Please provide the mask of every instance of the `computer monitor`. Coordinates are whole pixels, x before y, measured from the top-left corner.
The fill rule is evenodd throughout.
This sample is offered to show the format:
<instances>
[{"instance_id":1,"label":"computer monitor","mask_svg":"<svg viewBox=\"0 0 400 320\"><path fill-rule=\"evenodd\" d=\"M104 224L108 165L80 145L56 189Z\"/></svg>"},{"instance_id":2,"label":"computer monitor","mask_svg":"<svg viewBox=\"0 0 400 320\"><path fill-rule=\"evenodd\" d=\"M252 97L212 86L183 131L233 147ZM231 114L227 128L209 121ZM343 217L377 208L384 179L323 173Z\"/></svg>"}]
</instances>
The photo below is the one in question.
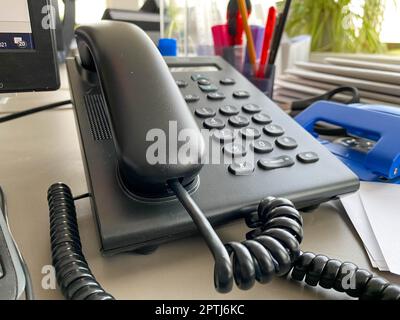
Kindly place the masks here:
<instances>
[{"instance_id":1,"label":"computer monitor","mask_svg":"<svg viewBox=\"0 0 400 320\"><path fill-rule=\"evenodd\" d=\"M11 92L56 90L60 85L56 53L54 7L51 0L1 0L0 7L0 93Z\"/></svg>"}]
</instances>

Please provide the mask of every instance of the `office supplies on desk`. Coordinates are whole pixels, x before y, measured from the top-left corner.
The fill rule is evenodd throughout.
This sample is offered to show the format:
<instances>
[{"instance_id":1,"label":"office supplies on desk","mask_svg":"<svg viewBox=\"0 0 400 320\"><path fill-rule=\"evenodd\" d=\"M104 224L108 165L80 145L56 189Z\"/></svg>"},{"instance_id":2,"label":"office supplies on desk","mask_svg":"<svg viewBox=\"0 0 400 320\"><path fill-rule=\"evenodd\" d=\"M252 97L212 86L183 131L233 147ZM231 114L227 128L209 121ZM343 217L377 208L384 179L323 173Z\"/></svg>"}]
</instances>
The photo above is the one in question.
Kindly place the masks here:
<instances>
[{"instance_id":1,"label":"office supplies on desk","mask_svg":"<svg viewBox=\"0 0 400 320\"><path fill-rule=\"evenodd\" d=\"M264 27L255 25L250 26L254 43L254 45L256 53L256 59L258 62L258 60L261 56L262 49L265 29ZM246 52L245 60L245 64L250 62L250 58L249 57L248 52Z\"/></svg>"},{"instance_id":2,"label":"office supplies on desk","mask_svg":"<svg viewBox=\"0 0 400 320\"><path fill-rule=\"evenodd\" d=\"M373 62L372 58L367 58L363 55L343 55L339 55L339 59L334 55L317 55L313 53L309 62L299 60L282 75L278 78L278 82L276 88L281 95L276 98L281 99L291 91L298 92L307 92L311 90L317 91L322 90L330 90L334 87L344 85L358 87L362 103L388 105L400 105L400 88L399 84L400 76L398 64L384 63L380 61L392 61L385 59L377 59L378 62ZM296 89L292 84L296 84ZM282 92L281 88L284 88L284 92Z\"/></svg>"},{"instance_id":3,"label":"office supplies on desk","mask_svg":"<svg viewBox=\"0 0 400 320\"><path fill-rule=\"evenodd\" d=\"M178 53L177 40L172 38L160 38L158 42L158 46L160 53L164 56L177 56Z\"/></svg>"},{"instance_id":4,"label":"office supplies on desk","mask_svg":"<svg viewBox=\"0 0 400 320\"><path fill-rule=\"evenodd\" d=\"M273 65L275 64L282 38L285 28L287 20L290 10L290 8L292 0L286 0L286 1L283 13L279 15L278 21L273 38L268 64Z\"/></svg>"},{"instance_id":5,"label":"office supplies on desk","mask_svg":"<svg viewBox=\"0 0 400 320\"><path fill-rule=\"evenodd\" d=\"M348 136L330 141L322 138L321 141L324 145L358 175L361 180L366 181L372 181L392 183L396 184L400 183L400 141L398 137L400 125L400 109L392 107L361 105L357 104L350 105L346 105L330 102L322 101L314 104L296 117L296 121L308 131L318 137L314 129L317 122L324 122L344 128L347 132Z\"/></svg>"},{"instance_id":6,"label":"office supplies on desk","mask_svg":"<svg viewBox=\"0 0 400 320\"><path fill-rule=\"evenodd\" d=\"M243 35L244 29L243 20L239 9L238 0L230 0L228 4L227 11L227 17L228 31L230 39L230 46L235 46L243 44ZM247 16L251 15L252 8L252 4L250 0L246 0Z\"/></svg>"},{"instance_id":7,"label":"office supplies on desk","mask_svg":"<svg viewBox=\"0 0 400 320\"><path fill-rule=\"evenodd\" d=\"M223 25L216 25L211 27L213 38L215 54L220 56L224 55L223 54L224 49L230 47L230 43L229 34L228 32L229 26L225 24L221 24Z\"/></svg>"},{"instance_id":8,"label":"office supplies on desk","mask_svg":"<svg viewBox=\"0 0 400 320\"><path fill-rule=\"evenodd\" d=\"M249 25L248 18L248 13L245 0L237 0L238 2L239 9L242 19L244 30L246 34L247 40L247 46L249 58L252 69L252 73L255 77L257 70L257 57L254 42L252 33Z\"/></svg>"},{"instance_id":9,"label":"office supplies on desk","mask_svg":"<svg viewBox=\"0 0 400 320\"><path fill-rule=\"evenodd\" d=\"M390 95L400 97L400 85L391 84L372 81L347 77L339 76L317 72L300 69L291 69L286 71L288 74L311 80L338 85L343 85L354 86L360 89L372 92Z\"/></svg>"},{"instance_id":10,"label":"office supplies on desk","mask_svg":"<svg viewBox=\"0 0 400 320\"><path fill-rule=\"evenodd\" d=\"M281 67L283 73L288 69L294 68L296 66L301 63L305 63L309 61L310 57L311 49L311 36L307 35L301 35L296 37L290 38L286 37L282 40L281 47L281 52L282 60Z\"/></svg>"},{"instance_id":11,"label":"office supplies on desk","mask_svg":"<svg viewBox=\"0 0 400 320\"><path fill-rule=\"evenodd\" d=\"M324 64L308 62L302 62L300 61L296 63L296 66L302 69L329 74L340 76L366 80L383 83L400 84L400 72L391 71L371 70L363 68L333 65L329 64Z\"/></svg>"},{"instance_id":12,"label":"office supplies on desk","mask_svg":"<svg viewBox=\"0 0 400 320\"><path fill-rule=\"evenodd\" d=\"M389 271L389 269L386 262L381 249L378 243L372 227L367 215L365 211L364 205L360 196L360 191L352 194L343 196L340 197L340 200L346 212L358 234L363 243L365 249L372 265L372 267L377 268L381 271ZM364 183L361 183L361 189Z\"/></svg>"},{"instance_id":13,"label":"office supplies on desk","mask_svg":"<svg viewBox=\"0 0 400 320\"><path fill-rule=\"evenodd\" d=\"M355 68L362 68L368 70L374 70L400 73L400 66L396 64L381 63L377 62L365 61L361 61L357 59L328 57L324 59L325 62L331 64L331 65L344 66Z\"/></svg>"},{"instance_id":14,"label":"office supplies on desk","mask_svg":"<svg viewBox=\"0 0 400 320\"><path fill-rule=\"evenodd\" d=\"M389 271L395 274L400 274L400 258L398 251L400 244L400 238L398 230L400 223L400 216L398 210L400 203L400 185L366 182L362 182L360 188L359 192L351 195L342 196L341 201L354 226L359 234L367 250L373 266L378 268L382 271Z\"/></svg>"},{"instance_id":15,"label":"office supplies on desk","mask_svg":"<svg viewBox=\"0 0 400 320\"><path fill-rule=\"evenodd\" d=\"M259 67L257 73L257 78L261 78L265 77L266 73L266 70L265 70L271 45L272 40L276 24L277 11L275 7L271 7L269 10L264 34L263 45L260 62Z\"/></svg>"},{"instance_id":16,"label":"office supplies on desk","mask_svg":"<svg viewBox=\"0 0 400 320\"><path fill-rule=\"evenodd\" d=\"M302 281L309 264L325 259L323 263L337 267L339 277L343 277L346 264L310 253L301 253L299 245L302 238L302 216L289 199L265 198L265 194L284 195L292 199L298 208L306 208L325 200L357 190L359 183L354 174L259 91L254 88L241 74L220 58L166 58L165 63L156 48L139 28L124 23L114 23L79 27L76 32L80 52L80 60L70 59L67 64L86 166L89 187L97 220L103 253L108 254L130 251L149 253L165 242L187 236L198 231L202 235L215 259L215 284L218 291L223 293L231 291L235 279L240 289L250 289L256 281L266 284L277 271L280 276L290 273L293 279ZM48 196L52 230L63 230L52 234L52 252L59 284L67 298L113 299L95 282L82 253L71 189L65 185L57 183L49 188ZM211 131L213 138L211 142L217 149L219 154L235 160L227 166L222 162L203 166L204 162L172 163L174 155L167 155L166 161L150 165L146 157L148 147L152 146L154 141L146 139L149 130L160 127L167 134L166 141L175 140L168 126L168 121L176 121L178 129L193 129L196 142L192 160L202 159L209 153L201 147ZM224 246L211 225L217 226L245 216L249 227L254 230L243 243L232 242ZM385 281L367 273L371 283L347 293L354 296L394 299L400 294L400 289L394 286L387 286ZM83 272L76 266L84 266L85 280L73 286L63 274L65 265L79 275ZM110 67L120 58L127 72L114 73ZM66 260L64 253L68 246L74 258ZM314 282L309 284L316 286L323 275L318 271ZM251 139L252 146L249 150L240 142ZM106 46L111 36L114 40L114 47ZM340 282L336 288L340 291L347 291ZM256 260L265 262L262 267L254 264ZM271 243L262 242L265 236L271 239ZM240 131L236 138L230 133L236 130ZM231 259L237 262L234 273ZM373 283L378 283L379 289L374 291ZM281 182L265 184L265 180ZM173 105L174 109L159 107ZM362 272L354 265L356 274ZM93 288L87 286L88 282L95 284ZM207 129L200 133L199 126ZM328 276L333 283L336 277ZM93 115L103 115L100 120ZM132 71L138 77L130 77ZM126 37L135 40L127 42Z\"/></svg>"},{"instance_id":17,"label":"office supplies on desk","mask_svg":"<svg viewBox=\"0 0 400 320\"><path fill-rule=\"evenodd\" d=\"M355 175L231 66L219 58L163 58L151 39L138 27L125 22L105 21L98 24L80 27L75 31L79 56L68 59L67 65L87 178L89 193L74 196L67 184L55 183L48 190L50 248L44 244L44 249L50 250L55 273L49 280L56 280L65 298L73 300L113 300L113 296L105 291L96 280L85 258L79 234L75 201L90 197L98 226L103 252L107 254L130 252L149 254L161 244L199 232L214 258L214 285L219 293L228 293L236 285L243 290L248 290L257 282L266 284L275 276L284 277L340 292L363 299L395 300L400 298L400 288L354 265L305 251L300 246L303 239L303 220L299 209L311 210L322 202L356 190L360 182ZM242 217L251 230L243 242L229 242L225 246L213 228ZM0 122L21 117L33 112L48 110L51 106L44 106L0 118ZM348 286L348 274L355 276L354 286ZM69 101L54 103L51 108L69 103ZM214 151L218 157L207 159L208 154ZM0 202L1 211L5 213L4 202ZM206 147L206 141L210 142L211 150ZM34 15L41 16L42 12L38 10Z\"/></svg>"},{"instance_id":18,"label":"office supplies on desk","mask_svg":"<svg viewBox=\"0 0 400 320\"><path fill-rule=\"evenodd\" d=\"M281 93L284 88L286 91L286 96L293 96L295 97L299 94L305 94L309 98L318 95L322 94L327 91L330 91L337 87L337 85L314 80L310 80L292 75L286 74L277 78L276 85L276 89ZM366 104L394 105L400 105L400 97L389 95L382 94L359 89L360 97L360 102Z\"/></svg>"}]
</instances>

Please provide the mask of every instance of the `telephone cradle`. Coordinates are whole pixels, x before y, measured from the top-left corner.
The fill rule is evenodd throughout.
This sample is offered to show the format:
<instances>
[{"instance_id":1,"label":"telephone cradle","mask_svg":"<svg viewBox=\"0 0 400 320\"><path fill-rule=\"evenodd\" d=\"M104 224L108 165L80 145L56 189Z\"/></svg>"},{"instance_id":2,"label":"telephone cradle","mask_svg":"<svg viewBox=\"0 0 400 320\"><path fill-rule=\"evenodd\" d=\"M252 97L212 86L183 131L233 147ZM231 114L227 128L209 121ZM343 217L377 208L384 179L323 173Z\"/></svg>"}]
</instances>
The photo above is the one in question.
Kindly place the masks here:
<instances>
[{"instance_id":1,"label":"telephone cradle","mask_svg":"<svg viewBox=\"0 0 400 320\"><path fill-rule=\"evenodd\" d=\"M354 297L385 299L400 299L400 289L350 263L342 263L324 256L301 252L300 247L303 237L303 223L299 209L308 208L358 189L360 180L322 145L231 66L219 57L193 58L163 58L148 36L139 27L126 23L109 21L76 29L79 57L68 59L67 66L91 203L98 229L102 254L112 255L124 252L149 253L163 243L200 233L214 257L214 284L219 293L229 293L235 284L242 290L250 289L256 282L267 283L275 276L291 274L292 279L344 292ZM83 255L72 191L65 184L57 183L50 187L48 193L52 256L60 288L67 299L114 299L97 282ZM173 145L179 149L187 144L178 138L174 134L188 130L195 136L188 162L172 161L175 155L169 152L166 162L149 162L148 151L155 139L147 139L154 131L164 133L170 151ZM243 218L251 230L246 241L223 244L213 228ZM345 289L341 280L348 270L352 271L358 282L355 289ZM221 161L205 161L210 150L215 150ZM165 150L158 149L157 156Z\"/></svg>"},{"instance_id":2,"label":"telephone cradle","mask_svg":"<svg viewBox=\"0 0 400 320\"><path fill-rule=\"evenodd\" d=\"M400 182L400 140L398 139L400 124L400 109L386 106L357 104L347 105L325 101L321 101L314 104L305 111L296 117L296 121L312 134L355 173L363 181L381 182L399 184ZM332 140L317 136L314 130L316 123L321 121L345 128L349 136Z\"/></svg>"}]
</instances>

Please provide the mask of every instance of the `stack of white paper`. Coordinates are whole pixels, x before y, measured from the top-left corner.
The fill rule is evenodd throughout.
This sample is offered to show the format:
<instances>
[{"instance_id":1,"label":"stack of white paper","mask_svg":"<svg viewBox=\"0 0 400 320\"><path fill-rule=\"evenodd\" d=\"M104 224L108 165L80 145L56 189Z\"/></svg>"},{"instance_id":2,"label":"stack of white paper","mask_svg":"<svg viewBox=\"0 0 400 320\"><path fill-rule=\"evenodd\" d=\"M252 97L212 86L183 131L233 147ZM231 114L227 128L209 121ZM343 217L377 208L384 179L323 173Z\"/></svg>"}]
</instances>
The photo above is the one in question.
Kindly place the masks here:
<instances>
[{"instance_id":1,"label":"stack of white paper","mask_svg":"<svg viewBox=\"0 0 400 320\"><path fill-rule=\"evenodd\" d=\"M359 235L362 240L373 267L377 268L382 271L389 271L400 276L400 185L379 183L362 182L359 192L341 197L342 203L346 211Z\"/></svg>"},{"instance_id":2,"label":"stack of white paper","mask_svg":"<svg viewBox=\"0 0 400 320\"><path fill-rule=\"evenodd\" d=\"M284 102L297 100L301 97L309 98L313 96L319 95L339 86L353 86L359 89L362 103L389 105L400 105L400 67L399 62L395 63L388 62L384 63L380 61L376 62L361 60L355 54L354 59L349 57L343 58L327 57L321 62L310 62L298 59L293 67L289 68L284 74L278 77L275 87L275 99L277 102L284 101ZM339 97L339 101L345 98Z\"/></svg>"}]
</instances>

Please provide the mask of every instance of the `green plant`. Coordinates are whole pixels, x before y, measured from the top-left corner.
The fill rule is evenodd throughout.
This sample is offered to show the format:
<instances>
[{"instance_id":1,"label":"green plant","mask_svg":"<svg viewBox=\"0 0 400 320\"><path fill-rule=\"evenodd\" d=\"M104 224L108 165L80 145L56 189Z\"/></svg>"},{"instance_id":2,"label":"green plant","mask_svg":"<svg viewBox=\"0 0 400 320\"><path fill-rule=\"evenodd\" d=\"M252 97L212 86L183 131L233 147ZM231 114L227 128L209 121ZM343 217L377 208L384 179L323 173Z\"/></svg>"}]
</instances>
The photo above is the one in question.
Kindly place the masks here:
<instances>
[{"instance_id":1,"label":"green plant","mask_svg":"<svg viewBox=\"0 0 400 320\"><path fill-rule=\"evenodd\" d=\"M312 51L345 52L381 53L387 50L386 46L380 42L380 33L385 7L386 0L365 0L359 13L352 8L352 0L293 0L292 8L287 25L287 31L290 37L303 34L310 34L312 37Z\"/></svg>"}]
</instances>

